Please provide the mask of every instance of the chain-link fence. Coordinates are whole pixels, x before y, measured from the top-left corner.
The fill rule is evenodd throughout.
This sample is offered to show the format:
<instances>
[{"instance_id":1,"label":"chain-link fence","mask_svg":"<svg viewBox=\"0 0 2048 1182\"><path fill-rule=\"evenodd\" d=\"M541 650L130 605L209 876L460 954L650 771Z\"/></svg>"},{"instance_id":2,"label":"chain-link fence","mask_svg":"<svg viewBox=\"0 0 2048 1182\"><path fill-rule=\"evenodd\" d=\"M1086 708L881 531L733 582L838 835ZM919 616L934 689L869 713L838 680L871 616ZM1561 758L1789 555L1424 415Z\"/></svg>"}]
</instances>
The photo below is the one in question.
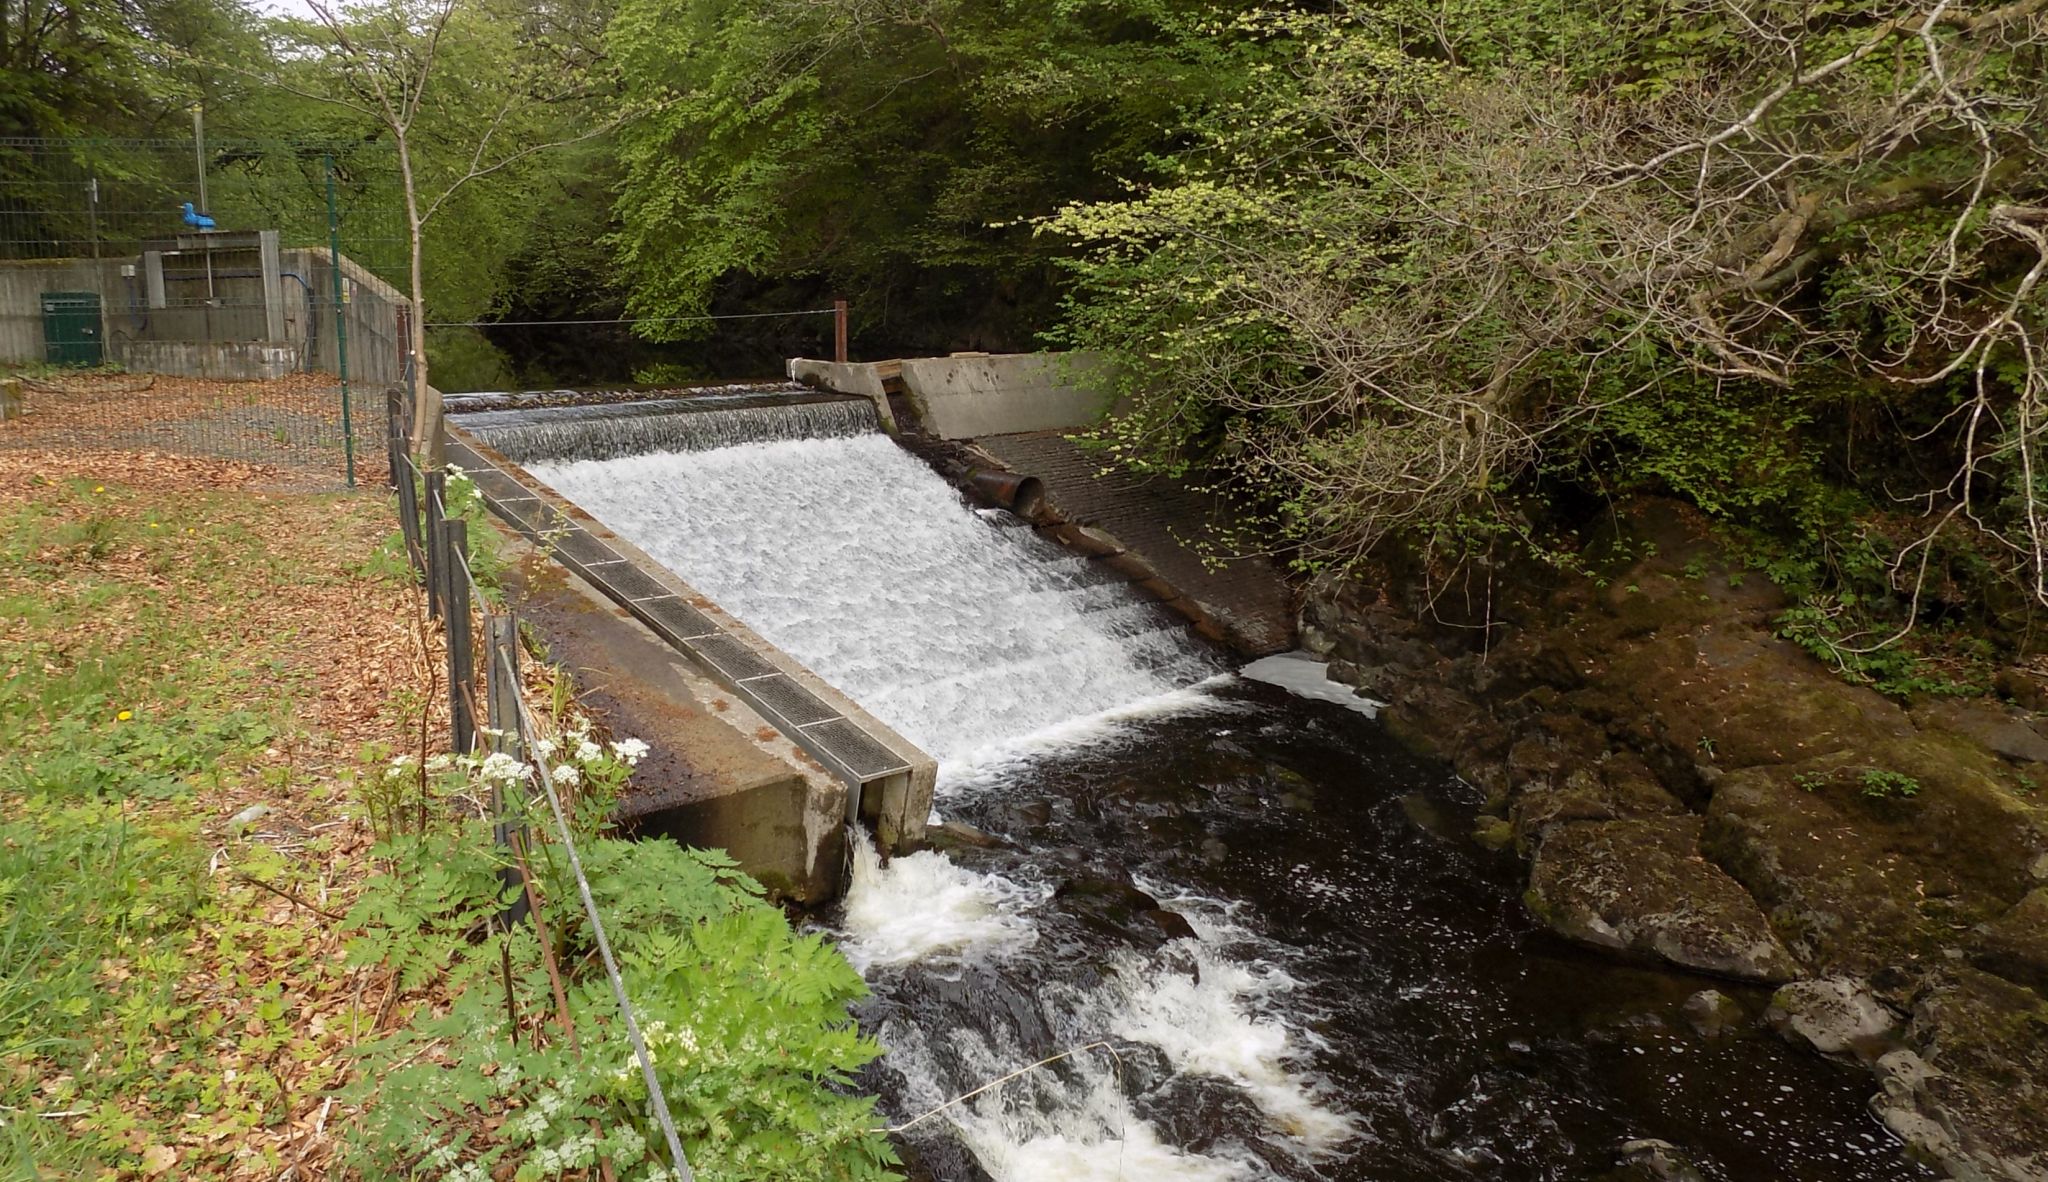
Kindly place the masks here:
<instances>
[{"instance_id":1,"label":"chain-link fence","mask_svg":"<svg viewBox=\"0 0 2048 1182\"><path fill-rule=\"evenodd\" d=\"M396 162L386 144L201 139L172 140L0 139L0 374L19 374L26 412L0 424L0 449L142 449L290 467L304 480L330 473L336 485L349 479L350 454L382 471L383 390L409 375L410 304L389 280L404 274L407 251Z\"/></svg>"},{"instance_id":2,"label":"chain-link fence","mask_svg":"<svg viewBox=\"0 0 2048 1182\"><path fill-rule=\"evenodd\" d=\"M92 373L15 378L20 400L0 427L0 453L129 451L230 460L275 469L279 483L308 490L344 487L352 474L357 486L376 486L386 480L386 386L354 383L348 388L346 421L342 387L326 375L297 375L266 381L227 382L160 375Z\"/></svg>"}]
</instances>

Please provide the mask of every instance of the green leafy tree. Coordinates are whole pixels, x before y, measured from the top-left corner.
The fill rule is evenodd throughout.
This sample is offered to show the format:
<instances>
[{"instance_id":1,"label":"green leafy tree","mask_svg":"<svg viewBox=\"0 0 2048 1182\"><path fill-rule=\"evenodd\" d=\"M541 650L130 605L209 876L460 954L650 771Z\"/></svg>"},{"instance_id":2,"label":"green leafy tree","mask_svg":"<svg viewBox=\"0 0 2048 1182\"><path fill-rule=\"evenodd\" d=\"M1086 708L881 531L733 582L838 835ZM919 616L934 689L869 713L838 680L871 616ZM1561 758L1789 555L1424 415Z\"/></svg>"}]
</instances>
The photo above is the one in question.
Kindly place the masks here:
<instances>
[{"instance_id":1,"label":"green leafy tree","mask_svg":"<svg viewBox=\"0 0 2048 1182\"><path fill-rule=\"evenodd\" d=\"M1099 0L1058 4L929 0L624 0L610 26L609 44L628 94L661 110L621 130L617 246L632 311L649 316L699 315L724 294L781 306L835 292L850 295L869 329L941 347L1014 342L1050 318L1051 249L1019 223L1075 199L1115 193L1119 178L1148 172L1151 154L1171 146L1180 109L1201 106L1246 81L1217 50L1203 23L1220 6L1195 0Z\"/></svg>"},{"instance_id":2,"label":"green leafy tree","mask_svg":"<svg viewBox=\"0 0 2048 1182\"><path fill-rule=\"evenodd\" d=\"M1322 561L1352 560L1386 537L1483 537L1524 528L1521 504L1538 472L1604 489L1665 488L1737 520L1762 508L1810 525L1821 469L1800 442L1804 425L1839 423L1854 399L1881 400L1891 421L1889 445L1860 453L1930 481L1919 525L1893 547L1884 575L1909 611L1937 539L1963 531L2006 556L2008 576L2048 603L2048 514L2038 493L2048 375L2040 348L2048 254L2048 4L2030 0L1990 8L1871 0L1844 5L1723 5L1680 0L1618 9L1585 4L1346 5L1321 16L1280 9L1240 23L1235 37L1269 55L1241 100L1211 108L1166 177L1116 201L1075 203L1041 228L1084 249L1064 341L1121 355L1136 408L1108 429L1109 445L1137 464L1216 463L1276 508L1288 536Z\"/></svg>"}]
</instances>

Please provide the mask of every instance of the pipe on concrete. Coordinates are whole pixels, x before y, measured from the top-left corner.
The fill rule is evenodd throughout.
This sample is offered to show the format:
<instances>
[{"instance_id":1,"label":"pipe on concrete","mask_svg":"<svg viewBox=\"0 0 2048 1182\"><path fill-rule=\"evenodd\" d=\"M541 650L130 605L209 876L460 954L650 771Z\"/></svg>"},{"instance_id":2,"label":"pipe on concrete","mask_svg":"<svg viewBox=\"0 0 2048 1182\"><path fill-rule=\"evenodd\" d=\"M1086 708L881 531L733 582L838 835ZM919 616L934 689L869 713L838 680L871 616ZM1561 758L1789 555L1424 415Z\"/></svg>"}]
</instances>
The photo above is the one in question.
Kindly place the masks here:
<instances>
[{"instance_id":1,"label":"pipe on concrete","mask_svg":"<svg viewBox=\"0 0 2048 1182\"><path fill-rule=\"evenodd\" d=\"M969 480L978 492L1000 507L1026 518L1034 517L1043 503L1044 493L1042 482L1035 477L1000 471L976 470L969 473Z\"/></svg>"}]
</instances>

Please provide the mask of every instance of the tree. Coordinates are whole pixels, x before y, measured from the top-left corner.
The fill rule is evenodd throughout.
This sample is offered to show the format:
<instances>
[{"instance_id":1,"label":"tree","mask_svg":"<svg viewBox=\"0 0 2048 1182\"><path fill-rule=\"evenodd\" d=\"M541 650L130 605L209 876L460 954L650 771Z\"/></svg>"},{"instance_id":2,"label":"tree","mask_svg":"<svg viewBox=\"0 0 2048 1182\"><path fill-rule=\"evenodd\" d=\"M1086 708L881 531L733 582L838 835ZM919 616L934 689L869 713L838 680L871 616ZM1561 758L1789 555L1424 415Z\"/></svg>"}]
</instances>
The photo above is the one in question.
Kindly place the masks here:
<instances>
[{"instance_id":1,"label":"tree","mask_svg":"<svg viewBox=\"0 0 2048 1182\"><path fill-rule=\"evenodd\" d=\"M1138 409L1110 429L1114 444L1142 463L1214 457L1277 505L1294 538L1328 561L1349 561L1388 536L1521 527L1510 498L1535 474L1610 461L1575 477L1608 487L1653 470L1733 515L1758 512L1765 492L1781 491L1788 515L1810 511L1782 481L1794 425L1857 399L1881 399L1897 425L1892 454L1943 467L1917 498L1922 526L1890 550L1888 571L1901 596L1916 597L1938 536L1966 526L2013 558L2021 584L2048 603L2048 482L2044 482L2043 270L2048 270L2048 2L1966 7L1948 0L1868 0L1842 5L1671 0L1642 7L1390 4L1323 17L1276 13L1256 22L1252 35L1289 46L1268 87L1205 121L1202 148L1179 161L1172 179L1116 201L1077 204L1043 226L1088 248L1067 339L1125 356ZM1704 472L1697 429L1741 406L1718 441L1728 464ZM1693 436L1646 436L1653 418Z\"/></svg>"},{"instance_id":2,"label":"tree","mask_svg":"<svg viewBox=\"0 0 2048 1182\"><path fill-rule=\"evenodd\" d=\"M617 246L620 269L631 283L630 310L649 317L699 315L722 293L756 291L782 305L830 294L849 294L868 327L910 347L1004 346L1025 341L1055 313L1051 244L1031 237L1027 221L1072 200L1112 195L1117 178L1147 173L1148 155L1170 145L1179 108L1201 106L1244 80L1241 72L1221 73L1206 21L1242 6L1198 0L1091 0L1075 4L941 0L622 0L608 41L628 94L663 110L622 130Z\"/></svg>"},{"instance_id":3,"label":"tree","mask_svg":"<svg viewBox=\"0 0 2048 1182\"><path fill-rule=\"evenodd\" d=\"M546 6L500 11L481 0L383 0L337 5L308 0L315 20L284 24L286 45L267 81L293 94L341 107L373 123L391 142L397 158L407 240L414 421L412 449L440 462L441 406L429 379L425 258L426 228L478 180L509 181L542 152L605 135L622 120L621 110L608 104L603 61L562 34Z\"/></svg>"}]
</instances>

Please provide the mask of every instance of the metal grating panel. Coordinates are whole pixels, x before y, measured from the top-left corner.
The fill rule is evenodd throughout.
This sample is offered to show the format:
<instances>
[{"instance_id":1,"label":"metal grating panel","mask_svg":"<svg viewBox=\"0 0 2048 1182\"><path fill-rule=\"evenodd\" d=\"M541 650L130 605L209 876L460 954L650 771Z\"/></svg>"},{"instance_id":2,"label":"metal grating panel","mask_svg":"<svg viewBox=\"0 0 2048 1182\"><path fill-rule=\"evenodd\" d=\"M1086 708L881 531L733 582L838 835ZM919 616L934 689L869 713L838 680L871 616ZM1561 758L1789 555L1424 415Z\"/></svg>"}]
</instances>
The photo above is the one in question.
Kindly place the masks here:
<instances>
[{"instance_id":1,"label":"metal grating panel","mask_svg":"<svg viewBox=\"0 0 2048 1182\"><path fill-rule=\"evenodd\" d=\"M608 546L599 541L580 528L572 528L549 540L550 544L557 555L578 565L586 567L602 563L618 562L621 557Z\"/></svg>"},{"instance_id":2,"label":"metal grating panel","mask_svg":"<svg viewBox=\"0 0 2048 1182\"><path fill-rule=\"evenodd\" d=\"M678 643L716 634L720 630L713 622L679 598L671 596L638 602L633 606L659 631Z\"/></svg>"},{"instance_id":3,"label":"metal grating panel","mask_svg":"<svg viewBox=\"0 0 2048 1182\"><path fill-rule=\"evenodd\" d=\"M671 590L638 566L622 566L608 569L601 573L604 581L614 590L629 600L637 600L673 594Z\"/></svg>"},{"instance_id":4,"label":"metal grating panel","mask_svg":"<svg viewBox=\"0 0 2048 1182\"><path fill-rule=\"evenodd\" d=\"M492 467L482 456L467 445L459 441L451 439L447 442L445 458L447 462L458 466L473 474L480 470Z\"/></svg>"},{"instance_id":5,"label":"metal grating panel","mask_svg":"<svg viewBox=\"0 0 2048 1182\"><path fill-rule=\"evenodd\" d=\"M907 762L852 722L843 718L803 727L803 734L819 745L863 780L909 769Z\"/></svg>"},{"instance_id":6,"label":"metal grating panel","mask_svg":"<svg viewBox=\"0 0 2048 1182\"><path fill-rule=\"evenodd\" d=\"M690 642L690 647L698 656L735 681L777 673L776 668L752 650L731 637L719 634L699 638Z\"/></svg>"},{"instance_id":7,"label":"metal grating panel","mask_svg":"<svg viewBox=\"0 0 2048 1182\"><path fill-rule=\"evenodd\" d=\"M566 520L551 506L537 498L526 497L508 499L495 505L499 513L516 527L531 537L537 538L566 524Z\"/></svg>"},{"instance_id":8,"label":"metal grating panel","mask_svg":"<svg viewBox=\"0 0 2048 1182\"><path fill-rule=\"evenodd\" d=\"M469 474L478 488L489 498L501 500L532 495L511 477L496 469L476 469Z\"/></svg>"},{"instance_id":9,"label":"metal grating panel","mask_svg":"<svg viewBox=\"0 0 2048 1182\"><path fill-rule=\"evenodd\" d=\"M779 674L747 680L739 686L742 695L748 697L754 706L791 725L799 727L840 717L836 711L787 676Z\"/></svg>"}]
</instances>

